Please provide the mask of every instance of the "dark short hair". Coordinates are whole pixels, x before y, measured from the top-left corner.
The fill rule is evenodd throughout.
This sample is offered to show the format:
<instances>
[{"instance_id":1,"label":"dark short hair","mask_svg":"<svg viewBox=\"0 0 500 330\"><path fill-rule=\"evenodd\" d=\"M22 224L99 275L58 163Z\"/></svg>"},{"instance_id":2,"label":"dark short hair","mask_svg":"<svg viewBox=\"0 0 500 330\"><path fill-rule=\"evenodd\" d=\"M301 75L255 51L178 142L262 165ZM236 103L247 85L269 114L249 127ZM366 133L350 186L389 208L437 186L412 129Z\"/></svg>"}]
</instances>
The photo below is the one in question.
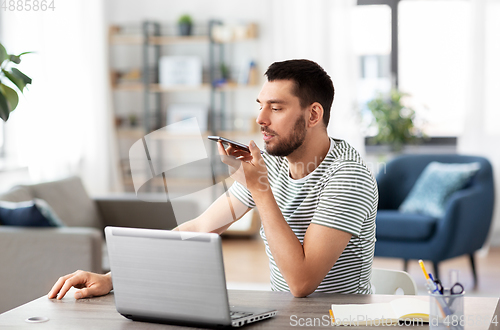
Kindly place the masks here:
<instances>
[{"instance_id":1,"label":"dark short hair","mask_svg":"<svg viewBox=\"0 0 500 330\"><path fill-rule=\"evenodd\" d=\"M302 59L296 59L279 62L275 62L271 64L265 73L269 82L277 80L291 80L295 82L295 88L293 94L299 98L301 107L304 108L315 102L320 103L324 110L323 120L325 127L328 126L331 108L334 97L334 87L330 77L323 68L313 61Z\"/></svg>"}]
</instances>

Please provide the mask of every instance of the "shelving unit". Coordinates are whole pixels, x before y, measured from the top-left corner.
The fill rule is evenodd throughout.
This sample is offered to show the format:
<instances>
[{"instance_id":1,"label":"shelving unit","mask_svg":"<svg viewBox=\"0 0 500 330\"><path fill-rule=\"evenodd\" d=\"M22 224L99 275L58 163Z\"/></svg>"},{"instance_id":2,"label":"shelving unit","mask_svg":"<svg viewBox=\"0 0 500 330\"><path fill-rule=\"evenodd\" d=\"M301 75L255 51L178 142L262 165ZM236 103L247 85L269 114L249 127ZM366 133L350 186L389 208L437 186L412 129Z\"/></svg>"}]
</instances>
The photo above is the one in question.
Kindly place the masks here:
<instances>
[{"instance_id":1,"label":"shelving unit","mask_svg":"<svg viewBox=\"0 0 500 330\"><path fill-rule=\"evenodd\" d=\"M142 99L142 107L135 113L140 124L134 126L130 124L132 118L127 119L119 116L116 110L117 121L116 134L119 146L120 165L125 189L129 191L134 191L128 161L128 150L132 144L152 132L165 126L170 98L189 93L196 95L204 95L200 98L208 98L207 106L208 110L207 131L202 133L204 137L208 135L221 135L236 139L242 136L250 136L252 132L235 132L227 124L228 112L226 106L226 94L255 87L255 85L244 85L233 82L228 82L224 84L214 84L222 78L219 68L221 63L227 64L225 59L226 47L237 47L238 41L227 40L221 41L214 38L213 29L220 27L222 23L217 21L210 21L204 35L185 36L165 35L162 31L162 27L159 23L147 21L142 23L140 30L133 33L123 33L121 28L116 26L110 27L109 41L110 49L116 46L141 48L141 60L140 69L136 67L135 72L119 73L112 68L110 73L114 98L120 98L118 94L137 95ZM202 84L195 86L174 86L164 87L159 84L159 63L161 56L167 55L172 48L185 46L197 47L199 53L208 57L208 64L204 68L204 78ZM158 180L154 179L148 186L148 190L152 192L164 190L163 181L160 176ZM220 162L212 162L214 172L212 180L221 173ZM179 180L181 185L196 184L196 179ZM211 148L210 155L216 155L216 143L207 144ZM164 138L169 140L177 138L172 135L165 134Z\"/></svg>"}]
</instances>

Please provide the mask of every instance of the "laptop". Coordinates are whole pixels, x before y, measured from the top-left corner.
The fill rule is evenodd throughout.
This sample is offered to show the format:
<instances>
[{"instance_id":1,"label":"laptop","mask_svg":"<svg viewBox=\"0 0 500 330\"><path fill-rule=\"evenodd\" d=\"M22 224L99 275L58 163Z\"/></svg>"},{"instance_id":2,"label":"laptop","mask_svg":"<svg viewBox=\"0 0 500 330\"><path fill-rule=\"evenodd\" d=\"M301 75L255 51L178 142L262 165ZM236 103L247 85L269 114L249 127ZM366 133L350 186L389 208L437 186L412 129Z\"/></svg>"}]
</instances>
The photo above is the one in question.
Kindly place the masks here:
<instances>
[{"instance_id":1,"label":"laptop","mask_svg":"<svg viewBox=\"0 0 500 330\"><path fill-rule=\"evenodd\" d=\"M114 227L106 227L105 232L113 283L115 303L117 311L127 318L140 321L197 326L222 327L236 327L275 316L278 312L272 309L229 306L225 277L220 235L210 233L195 233L161 230Z\"/></svg>"}]
</instances>

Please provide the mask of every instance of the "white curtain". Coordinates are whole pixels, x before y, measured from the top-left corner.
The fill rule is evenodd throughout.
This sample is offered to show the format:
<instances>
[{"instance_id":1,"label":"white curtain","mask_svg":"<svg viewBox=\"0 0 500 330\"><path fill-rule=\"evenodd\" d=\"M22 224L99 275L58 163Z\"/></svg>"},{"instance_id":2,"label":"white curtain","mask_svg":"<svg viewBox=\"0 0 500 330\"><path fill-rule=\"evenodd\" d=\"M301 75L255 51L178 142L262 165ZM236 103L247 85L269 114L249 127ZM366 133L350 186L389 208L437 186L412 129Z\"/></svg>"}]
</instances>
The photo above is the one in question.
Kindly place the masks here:
<instances>
[{"instance_id":1,"label":"white curtain","mask_svg":"<svg viewBox=\"0 0 500 330\"><path fill-rule=\"evenodd\" d=\"M500 91L500 61L500 20L500 2L496 0L472 0L472 31L470 43L469 76L469 92L466 110L466 122L463 135L459 137L458 144L459 152L465 154L481 155L489 159L493 166L495 181L496 199L492 230L490 234L490 241L492 245L500 245L500 154L499 150L500 140L500 104L498 100L498 91Z\"/></svg>"},{"instance_id":2,"label":"white curtain","mask_svg":"<svg viewBox=\"0 0 500 330\"><path fill-rule=\"evenodd\" d=\"M364 155L364 139L362 134L355 100L356 96L356 81L358 77L353 49L352 41L352 13L356 4L356 0L272 0L271 25L272 36L270 42L270 50L272 57L269 62L303 58L313 60L322 66L329 74L333 81L335 89L335 98L333 103L328 131L328 135L345 140L357 149L360 153Z\"/></svg>"},{"instance_id":3,"label":"white curtain","mask_svg":"<svg viewBox=\"0 0 500 330\"><path fill-rule=\"evenodd\" d=\"M44 181L57 179L71 175L80 175L90 193L97 194L118 189L118 176L114 166L116 162L110 106L107 60L107 32L105 24L103 0L74 0L57 2L54 10L31 12L23 11L2 13L2 41L10 53L33 51L37 53L25 55L19 68L34 80L22 99L19 106L13 113L6 126L7 136L7 153L21 164L27 166L33 181Z\"/></svg>"}]
</instances>

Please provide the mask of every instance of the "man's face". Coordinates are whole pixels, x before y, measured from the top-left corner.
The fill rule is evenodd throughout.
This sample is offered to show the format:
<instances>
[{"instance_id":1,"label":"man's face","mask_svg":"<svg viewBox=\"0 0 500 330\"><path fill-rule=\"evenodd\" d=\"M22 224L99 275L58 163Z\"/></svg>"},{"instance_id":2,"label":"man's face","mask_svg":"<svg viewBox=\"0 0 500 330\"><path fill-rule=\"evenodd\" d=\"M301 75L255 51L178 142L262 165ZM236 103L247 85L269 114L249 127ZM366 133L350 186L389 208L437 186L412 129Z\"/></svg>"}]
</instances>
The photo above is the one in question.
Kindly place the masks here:
<instances>
[{"instance_id":1,"label":"man's face","mask_svg":"<svg viewBox=\"0 0 500 330\"><path fill-rule=\"evenodd\" d=\"M304 112L301 108L299 98L293 94L294 82L289 80L277 80L270 82L266 82L258 96L257 101L261 107L257 122L261 127L266 150L270 155L279 156L288 156L303 144L306 136L306 122L304 118Z\"/></svg>"}]
</instances>

